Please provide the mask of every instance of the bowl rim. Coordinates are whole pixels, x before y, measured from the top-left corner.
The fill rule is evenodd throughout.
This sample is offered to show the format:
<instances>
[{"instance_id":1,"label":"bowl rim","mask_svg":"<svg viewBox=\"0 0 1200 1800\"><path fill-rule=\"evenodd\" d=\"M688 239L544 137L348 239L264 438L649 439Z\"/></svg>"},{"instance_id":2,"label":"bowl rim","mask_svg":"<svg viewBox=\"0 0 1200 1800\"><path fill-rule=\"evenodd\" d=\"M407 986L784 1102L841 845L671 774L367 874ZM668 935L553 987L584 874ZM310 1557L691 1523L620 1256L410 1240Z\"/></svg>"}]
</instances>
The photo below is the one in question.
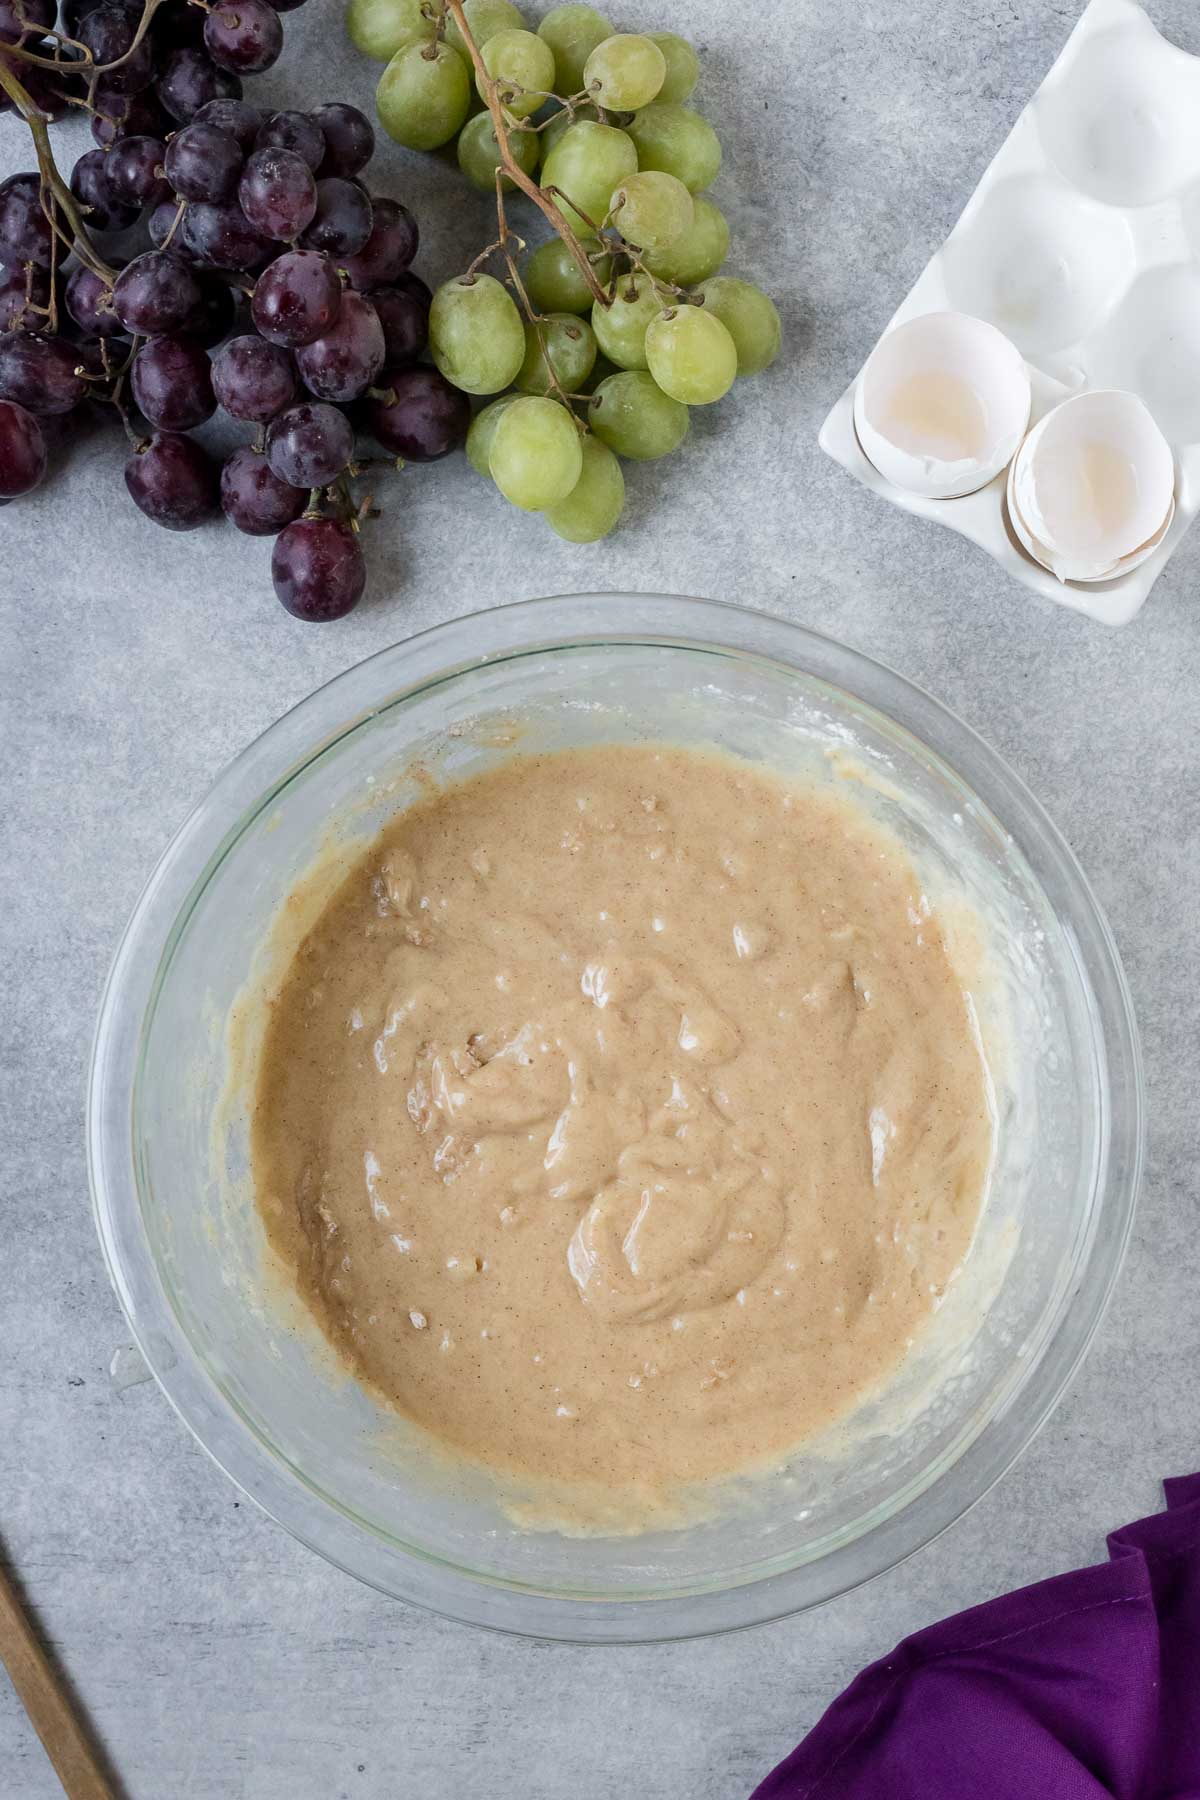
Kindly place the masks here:
<instances>
[{"instance_id":1,"label":"bowl rim","mask_svg":"<svg viewBox=\"0 0 1200 1800\"><path fill-rule=\"evenodd\" d=\"M151 874L120 939L103 992L93 1043L87 1093L87 1151L93 1211L108 1272L136 1343L164 1393L195 1439L239 1489L306 1546L380 1591L458 1621L525 1635L581 1643L634 1643L704 1636L761 1624L826 1602L894 1566L930 1542L979 1500L1012 1464L1048 1418L1077 1371L1106 1310L1129 1241L1144 1154L1145 1106L1140 1047L1129 988L1111 932L1083 871L1043 808L998 754L948 708L887 665L825 634L765 611L689 596L597 592L519 601L462 615L381 649L320 686L288 710L228 763L172 838ZM920 744L1017 840L1038 886L1047 867L1066 896L1054 903L1091 998L1101 1137L1091 1229L1038 1358L1017 1397L995 1410L953 1459L878 1523L825 1555L745 1581L656 1597L596 1598L508 1583L383 1539L295 1475L221 1394L194 1351L163 1289L141 1220L132 1112L138 1044L163 963L190 898L268 792L383 709L437 681L516 654L607 644L678 646L766 660L828 684Z\"/></svg>"}]
</instances>

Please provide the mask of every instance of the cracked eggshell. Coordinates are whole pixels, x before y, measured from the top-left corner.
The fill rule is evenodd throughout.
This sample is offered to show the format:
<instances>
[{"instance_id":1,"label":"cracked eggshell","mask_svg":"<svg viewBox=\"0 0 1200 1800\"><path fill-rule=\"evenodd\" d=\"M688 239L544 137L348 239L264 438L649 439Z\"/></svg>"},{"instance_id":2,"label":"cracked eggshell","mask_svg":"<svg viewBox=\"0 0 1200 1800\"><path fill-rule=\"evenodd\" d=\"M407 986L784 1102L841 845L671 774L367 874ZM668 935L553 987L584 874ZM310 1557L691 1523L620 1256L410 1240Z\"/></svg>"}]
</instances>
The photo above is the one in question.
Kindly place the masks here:
<instances>
[{"instance_id":1,"label":"cracked eggshell","mask_svg":"<svg viewBox=\"0 0 1200 1800\"><path fill-rule=\"evenodd\" d=\"M991 323L964 313L934 311L897 326L882 339L864 367L854 395L854 423L862 449L875 468L898 487L926 498L959 498L983 488L1010 463L1027 428L1031 405L1030 377L1014 344Z\"/></svg>"},{"instance_id":2,"label":"cracked eggshell","mask_svg":"<svg viewBox=\"0 0 1200 1800\"><path fill-rule=\"evenodd\" d=\"M1175 465L1171 449L1147 407L1136 395L1120 390L1096 390L1074 395L1049 412L1026 438L1012 464L1007 488L1010 522L1027 553L1063 581L1090 583L1114 579L1145 560L1161 542L1174 516Z\"/></svg>"}]
</instances>

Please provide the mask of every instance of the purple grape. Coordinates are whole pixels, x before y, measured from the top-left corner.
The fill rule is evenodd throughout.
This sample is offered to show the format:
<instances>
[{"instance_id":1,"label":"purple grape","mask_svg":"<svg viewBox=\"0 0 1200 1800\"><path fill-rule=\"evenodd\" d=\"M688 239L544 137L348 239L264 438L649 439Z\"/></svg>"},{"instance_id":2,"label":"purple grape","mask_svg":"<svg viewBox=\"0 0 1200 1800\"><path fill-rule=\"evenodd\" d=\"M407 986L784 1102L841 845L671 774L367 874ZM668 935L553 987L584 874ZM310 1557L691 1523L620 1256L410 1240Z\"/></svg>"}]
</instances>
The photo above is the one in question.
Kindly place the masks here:
<instances>
[{"instance_id":1,"label":"purple grape","mask_svg":"<svg viewBox=\"0 0 1200 1800\"><path fill-rule=\"evenodd\" d=\"M391 392L388 400L371 399L366 409L367 427L378 442L391 453L410 461L432 461L444 456L464 443L471 420L469 397L451 385L437 370L423 365L388 372L381 378L380 387Z\"/></svg>"},{"instance_id":2,"label":"purple grape","mask_svg":"<svg viewBox=\"0 0 1200 1800\"><path fill-rule=\"evenodd\" d=\"M261 109L241 100L220 97L207 103L199 109L192 123L213 125L234 137L243 155L248 155L254 146L255 140L267 116Z\"/></svg>"},{"instance_id":3,"label":"purple grape","mask_svg":"<svg viewBox=\"0 0 1200 1800\"><path fill-rule=\"evenodd\" d=\"M73 87L73 75L67 64L63 64L53 71L23 64L20 70L20 78L33 105L51 122L56 122L66 116L71 105L66 92ZM8 107L7 96L0 92L0 114ZM0 60L5 60L1 51Z\"/></svg>"},{"instance_id":4,"label":"purple grape","mask_svg":"<svg viewBox=\"0 0 1200 1800\"><path fill-rule=\"evenodd\" d=\"M412 295L428 310L432 303L432 290L422 278L410 269L397 278L393 285L401 292Z\"/></svg>"},{"instance_id":5,"label":"purple grape","mask_svg":"<svg viewBox=\"0 0 1200 1800\"><path fill-rule=\"evenodd\" d=\"M372 203L365 190L355 180L339 177L328 177L317 182L315 212L301 240L305 247L320 250L338 259L354 255L362 250L371 235L372 223Z\"/></svg>"},{"instance_id":6,"label":"purple grape","mask_svg":"<svg viewBox=\"0 0 1200 1800\"><path fill-rule=\"evenodd\" d=\"M342 259L341 263L353 288L364 291L374 287L393 285L411 263L418 249L419 235L415 217L400 203L382 196L373 200L373 221L370 235L360 252Z\"/></svg>"},{"instance_id":7,"label":"purple grape","mask_svg":"<svg viewBox=\"0 0 1200 1800\"><path fill-rule=\"evenodd\" d=\"M253 228L236 202L215 203L197 202L188 205L182 228L185 243L196 259L218 268L252 273L263 266L272 253L272 244Z\"/></svg>"},{"instance_id":8,"label":"purple grape","mask_svg":"<svg viewBox=\"0 0 1200 1800\"><path fill-rule=\"evenodd\" d=\"M0 266L0 334L16 331L37 331L45 322L44 315L32 309L47 306L50 292L50 282L46 271L31 264L27 277L26 268L22 266Z\"/></svg>"},{"instance_id":9,"label":"purple grape","mask_svg":"<svg viewBox=\"0 0 1200 1800\"><path fill-rule=\"evenodd\" d=\"M296 364L305 386L319 399L343 403L356 399L364 394L383 366L385 353L384 335L377 314L368 300L353 291L343 293L338 317L328 333L296 351Z\"/></svg>"},{"instance_id":10,"label":"purple grape","mask_svg":"<svg viewBox=\"0 0 1200 1800\"><path fill-rule=\"evenodd\" d=\"M146 220L147 233L156 249L161 249L170 235L169 254L178 255L184 243L181 219L177 225L180 206L173 196L155 203Z\"/></svg>"},{"instance_id":11,"label":"purple grape","mask_svg":"<svg viewBox=\"0 0 1200 1800\"><path fill-rule=\"evenodd\" d=\"M167 147L164 167L167 180L177 196L190 201L217 202L231 199L235 193L243 159L236 139L217 125L194 121L172 137Z\"/></svg>"},{"instance_id":12,"label":"purple grape","mask_svg":"<svg viewBox=\"0 0 1200 1800\"><path fill-rule=\"evenodd\" d=\"M209 11L204 28L204 42L209 55L218 66L243 75L265 71L277 61L283 46L283 29L276 11L264 0L221 0Z\"/></svg>"},{"instance_id":13,"label":"purple grape","mask_svg":"<svg viewBox=\"0 0 1200 1800\"><path fill-rule=\"evenodd\" d=\"M276 258L258 279L252 302L252 316L256 328L267 340L291 349L311 342L329 331L337 318L342 300L342 287L331 260L314 251L296 250Z\"/></svg>"},{"instance_id":14,"label":"purple grape","mask_svg":"<svg viewBox=\"0 0 1200 1800\"><path fill-rule=\"evenodd\" d=\"M0 43L19 44L30 36L54 27L56 15L56 0L0 0Z\"/></svg>"},{"instance_id":15,"label":"purple grape","mask_svg":"<svg viewBox=\"0 0 1200 1800\"><path fill-rule=\"evenodd\" d=\"M217 353L212 362L212 381L217 400L231 417L247 422L266 423L294 399L296 384L292 357L286 350L252 333L229 340Z\"/></svg>"},{"instance_id":16,"label":"purple grape","mask_svg":"<svg viewBox=\"0 0 1200 1800\"><path fill-rule=\"evenodd\" d=\"M135 402L150 424L158 430L177 432L194 428L209 418L216 409L208 354L194 339L179 335L150 338L137 353L131 370L131 387Z\"/></svg>"},{"instance_id":17,"label":"purple grape","mask_svg":"<svg viewBox=\"0 0 1200 1800\"><path fill-rule=\"evenodd\" d=\"M345 415L330 404L300 402L279 413L267 428L266 455L272 471L280 480L304 489L324 487L343 472L352 459L354 446L353 429Z\"/></svg>"},{"instance_id":18,"label":"purple grape","mask_svg":"<svg viewBox=\"0 0 1200 1800\"><path fill-rule=\"evenodd\" d=\"M367 296L376 312L383 331L385 347L385 360L389 368L398 368L413 363L428 344L429 304L405 289L397 287L373 289Z\"/></svg>"},{"instance_id":19,"label":"purple grape","mask_svg":"<svg viewBox=\"0 0 1200 1800\"><path fill-rule=\"evenodd\" d=\"M73 409L87 394L87 380L77 372L79 358L76 348L64 338L13 334L0 340L0 398L13 401L35 415L66 413Z\"/></svg>"},{"instance_id":20,"label":"purple grape","mask_svg":"<svg viewBox=\"0 0 1200 1800\"><path fill-rule=\"evenodd\" d=\"M314 217L317 206L317 185L308 164L295 152L274 146L255 150L247 161L239 183L238 196L242 210L251 223L268 238L286 242L294 241Z\"/></svg>"},{"instance_id":21,"label":"purple grape","mask_svg":"<svg viewBox=\"0 0 1200 1800\"><path fill-rule=\"evenodd\" d=\"M141 92L153 79L153 47L148 37L144 37L130 55L137 28L136 18L118 6L104 5L88 13L79 26L78 40L88 50L97 71L96 94L105 98L121 98ZM111 68L106 67L119 62L120 66Z\"/></svg>"},{"instance_id":22,"label":"purple grape","mask_svg":"<svg viewBox=\"0 0 1200 1800\"><path fill-rule=\"evenodd\" d=\"M135 258L118 276L114 286L113 309L127 331L152 336L181 329L201 299L200 287L191 271L174 254L151 250Z\"/></svg>"},{"instance_id":23,"label":"purple grape","mask_svg":"<svg viewBox=\"0 0 1200 1800\"><path fill-rule=\"evenodd\" d=\"M237 315L237 301L234 291L217 276L201 270L192 271L201 291L201 300L185 322L184 334L208 349L222 342L234 328Z\"/></svg>"},{"instance_id":24,"label":"purple grape","mask_svg":"<svg viewBox=\"0 0 1200 1800\"><path fill-rule=\"evenodd\" d=\"M6 500L16 498L36 488L45 476L47 457L44 435L37 419L21 405L0 399L0 498Z\"/></svg>"},{"instance_id":25,"label":"purple grape","mask_svg":"<svg viewBox=\"0 0 1200 1800\"><path fill-rule=\"evenodd\" d=\"M91 132L96 145L106 148L128 136L148 136L163 139L170 128L170 121L152 92L148 91L123 99L113 99L102 107L98 106L91 116Z\"/></svg>"},{"instance_id":26,"label":"purple grape","mask_svg":"<svg viewBox=\"0 0 1200 1800\"><path fill-rule=\"evenodd\" d=\"M190 123L202 106L219 97L241 99L242 87L239 77L227 70L219 69L202 50L185 47L171 52L155 86L158 98L172 118L183 124Z\"/></svg>"},{"instance_id":27,"label":"purple grape","mask_svg":"<svg viewBox=\"0 0 1200 1800\"><path fill-rule=\"evenodd\" d=\"M141 207L155 203L166 195L160 171L168 149L162 140L148 135L133 135L124 137L105 153L109 190L118 202Z\"/></svg>"},{"instance_id":28,"label":"purple grape","mask_svg":"<svg viewBox=\"0 0 1200 1800\"><path fill-rule=\"evenodd\" d=\"M140 208L122 201L115 195L109 182L106 152L94 149L83 154L76 163L70 178L70 190L85 211L85 222L90 231L123 231L136 220Z\"/></svg>"},{"instance_id":29,"label":"purple grape","mask_svg":"<svg viewBox=\"0 0 1200 1800\"><path fill-rule=\"evenodd\" d=\"M85 18L105 4L105 0L62 0L61 11L61 27L64 33L78 41L81 24ZM108 4L115 5L117 9L133 16L135 20L140 16L142 8L135 0L108 0Z\"/></svg>"},{"instance_id":30,"label":"purple grape","mask_svg":"<svg viewBox=\"0 0 1200 1800\"><path fill-rule=\"evenodd\" d=\"M264 455L248 446L242 446L233 452L224 465L221 476L221 503L224 513L239 530L254 536L273 535L300 516L308 503L308 492L281 481L273 474Z\"/></svg>"},{"instance_id":31,"label":"purple grape","mask_svg":"<svg viewBox=\"0 0 1200 1800\"><path fill-rule=\"evenodd\" d=\"M156 433L147 447L130 455L124 468L126 486L134 502L149 519L169 530L182 531L194 529L215 516L219 508L219 486L217 465L196 441L186 436L173 433Z\"/></svg>"},{"instance_id":32,"label":"purple grape","mask_svg":"<svg viewBox=\"0 0 1200 1800\"><path fill-rule=\"evenodd\" d=\"M274 147L293 151L304 159L315 174L326 154L325 140L319 124L310 116L298 111L280 111L271 115L260 131L256 140L256 148L262 149Z\"/></svg>"},{"instance_id":33,"label":"purple grape","mask_svg":"<svg viewBox=\"0 0 1200 1800\"><path fill-rule=\"evenodd\" d=\"M84 266L73 271L67 281L64 296L67 310L81 331L91 336L106 337L121 335L124 329L112 306L112 291L110 285Z\"/></svg>"},{"instance_id":34,"label":"purple grape","mask_svg":"<svg viewBox=\"0 0 1200 1800\"><path fill-rule=\"evenodd\" d=\"M322 179L333 176L346 177L357 175L370 159L375 148L375 133L370 121L355 107L342 103L325 103L311 112L310 117L321 129L326 145L326 154L317 172Z\"/></svg>"},{"instance_id":35,"label":"purple grape","mask_svg":"<svg viewBox=\"0 0 1200 1800\"><path fill-rule=\"evenodd\" d=\"M278 599L289 613L305 622L323 622L346 616L359 602L365 587L365 563L355 534L349 525L335 518L301 518L285 527L277 539L272 556L272 579Z\"/></svg>"},{"instance_id":36,"label":"purple grape","mask_svg":"<svg viewBox=\"0 0 1200 1800\"><path fill-rule=\"evenodd\" d=\"M173 49L183 47L195 47L202 44L205 11L186 0L165 0L154 17L151 30L160 60Z\"/></svg>"},{"instance_id":37,"label":"purple grape","mask_svg":"<svg viewBox=\"0 0 1200 1800\"><path fill-rule=\"evenodd\" d=\"M41 208L39 175L35 172L20 172L12 175L0 183L0 262L15 265L31 262L43 268L50 268L53 260L51 226Z\"/></svg>"}]
</instances>

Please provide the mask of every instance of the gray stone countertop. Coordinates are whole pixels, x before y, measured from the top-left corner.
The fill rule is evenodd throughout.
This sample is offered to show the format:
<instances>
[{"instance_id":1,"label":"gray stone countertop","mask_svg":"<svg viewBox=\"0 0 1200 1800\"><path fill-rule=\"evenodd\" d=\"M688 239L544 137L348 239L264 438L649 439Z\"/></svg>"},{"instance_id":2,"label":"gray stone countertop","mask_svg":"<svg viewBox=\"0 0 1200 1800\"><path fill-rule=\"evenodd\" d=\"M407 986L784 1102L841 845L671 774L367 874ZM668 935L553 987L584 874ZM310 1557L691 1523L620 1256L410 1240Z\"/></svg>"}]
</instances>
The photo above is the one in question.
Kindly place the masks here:
<instances>
[{"instance_id":1,"label":"gray stone countertop","mask_svg":"<svg viewBox=\"0 0 1200 1800\"><path fill-rule=\"evenodd\" d=\"M704 48L703 101L727 148L716 196L734 224L732 267L771 288L786 320L786 357L697 421L683 453L632 472L627 520L606 544L576 550L506 507L459 458L396 478L370 545L370 598L349 621L317 629L289 620L269 592L269 547L221 526L172 537L140 518L124 494L117 438L97 431L76 442L40 493L0 512L0 704L3 720L3 1275L0 1279L0 1537L49 1638L83 1698L131 1800L555 1800L635 1793L642 1800L740 1800L866 1662L936 1617L1102 1554L1105 1531L1160 1504L1159 1478L1200 1462L1195 1386L1200 949L1200 533L1192 533L1133 626L1114 634L1032 596L957 536L880 503L817 451L818 424L961 207L1076 20L1077 0L686 0L666 9L627 0L622 25L684 30ZM670 1647L586 1650L495 1638L393 1604L316 1559L240 1497L187 1434L152 1381L118 1390L108 1370L128 1333L105 1274L90 1216L83 1146L83 1083L99 989L125 919L170 835L231 755L313 687L384 644L474 608L534 595L608 587L706 594L765 608L837 635L923 683L979 729L1046 804L1092 878L1126 961L1144 1039L1150 1115L1149 1163L1129 1259L1106 1323L1070 1393L1012 1473L965 1519L906 1565L817 1613L743 1635ZM488 210L444 163L383 143L371 179L420 214L424 275L444 279L488 239ZM342 39L340 0L313 0L286 20L288 51L257 92L290 104L339 97L369 106L374 72ZM10 1688L0 1677L0 1800L49 1800L60 1791ZM1152 0L1156 23L1200 52L1193 0ZM31 165L18 124L0 118L0 170Z\"/></svg>"}]
</instances>

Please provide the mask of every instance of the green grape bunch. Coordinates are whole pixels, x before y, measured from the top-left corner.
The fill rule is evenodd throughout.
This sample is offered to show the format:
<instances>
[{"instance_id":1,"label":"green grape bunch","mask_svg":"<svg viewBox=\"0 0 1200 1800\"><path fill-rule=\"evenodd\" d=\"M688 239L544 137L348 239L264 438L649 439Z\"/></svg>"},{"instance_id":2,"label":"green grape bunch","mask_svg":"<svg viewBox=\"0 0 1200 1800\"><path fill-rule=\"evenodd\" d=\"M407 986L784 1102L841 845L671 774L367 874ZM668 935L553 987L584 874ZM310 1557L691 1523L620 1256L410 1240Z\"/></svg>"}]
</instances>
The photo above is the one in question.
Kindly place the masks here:
<instances>
[{"instance_id":1,"label":"green grape bunch","mask_svg":"<svg viewBox=\"0 0 1200 1800\"><path fill-rule=\"evenodd\" d=\"M779 353L782 327L774 303L758 286L721 272L730 248L729 223L706 192L721 168L721 145L710 123L690 103L701 69L694 47L674 32L626 33L589 4L557 4L532 31L513 0L350 0L346 23L356 47L386 65L377 86L377 114L388 135L409 148L432 151L455 140L460 170L471 186L496 196L497 236L465 271L436 290L429 316L429 347L438 371L454 388L482 400L465 443L470 463L520 510L541 513L558 536L572 542L594 542L612 531L625 505L622 461L651 461L679 449L688 435L691 408L719 402L737 380L765 371ZM523 196L542 214L554 234L531 250L509 223L508 207Z\"/></svg>"}]
</instances>

